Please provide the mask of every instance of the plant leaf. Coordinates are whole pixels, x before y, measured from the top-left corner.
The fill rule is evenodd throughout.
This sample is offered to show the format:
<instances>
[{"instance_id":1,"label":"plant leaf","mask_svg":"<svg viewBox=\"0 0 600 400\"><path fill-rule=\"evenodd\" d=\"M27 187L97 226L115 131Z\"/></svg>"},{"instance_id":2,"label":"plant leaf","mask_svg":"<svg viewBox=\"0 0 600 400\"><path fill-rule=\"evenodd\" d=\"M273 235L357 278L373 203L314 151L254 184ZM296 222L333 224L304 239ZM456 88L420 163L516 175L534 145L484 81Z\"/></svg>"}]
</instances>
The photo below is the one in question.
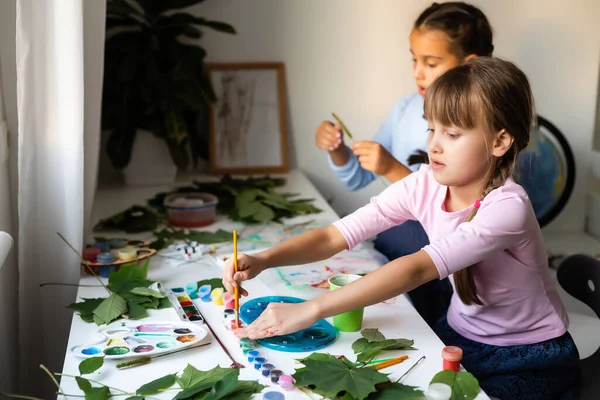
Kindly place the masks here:
<instances>
[{"instance_id":1,"label":"plant leaf","mask_svg":"<svg viewBox=\"0 0 600 400\"><path fill-rule=\"evenodd\" d=\"M198 281L197 283L198 287L200 287L204 285L209 285L211 286L211 290L217 288L223 288L224 290L224 284L223 286L222 278L211 278L213 279L209 279Z\"/></svg>"},{"instance_id":2,"label":"plant leaf","mask_svg":"<svg viewBox=\"0 0 600 400\"><path fill-rule=\"evenodd\" d=\"M226 369L219 366L207 371L199 370L188 364L180 377L175 378L178 383L184 390L177 395L173 400L186 399L202 391L212 387L217 382L221 380L228 374L232 372L232 369Z\"/></svg>"},{"instance_id":3,"label":"plant leaf","mask_svg":"<svg viewBox=\"0 0 600 400\"><path fill-rule=\"evenodd\" d=\"M239 369L235 369L235 370L228 374L222 379L217 382L210 391L204 400L219 400L225 397L237 387L238 380L239 374Z\"/></svg>"},{"instance_id":4,"label":"plant leaf","mask_svg":"<svg viewBox=\"0 0 600 400\"><path fill-rule=\"evenodd\" d=\"M90 382L86 379L78 376L79 377L75 377L78 386L84 393L92 388L92 386Z\"/></svg>"},{"instance_id":5,"label":"plant leaf","mask_svg":"<svg viewBox=\"0 0 600 400\"><path fill-rule=\"evenodd\" d=\"M148 315L145 307L137 303L132 302L128 302L128 310L127 314L130 320L136 320L147 317Z\"/></svg>"},{"instance_id":6,"label":"plant leaf","mask_svg":"<svg viewBox=\"0 0 600 400\"><path fill-rule=\"evenodd\" d=\"M263 223L272 220L275 216L273 209L264 205L261 205L261 206L258 210L252 217L254 220Z\"/></svg>"},{"instance_id":7,"label":"plant leaf","mask_svg":"<svg viewBox=\"0 0 600 400\"><path fill-rule=\"evenodd\" d=\"M154 380L148 383L143 385L136 390L136 394L143 395L154 394L159 392L160 390L170 388L175 382L175 374L170 374Z\"/></svg>"},{"instance_id":8,"label":"plant leaf","mask_svg":"<svg viewBox=\"0 0 600 400\"><path fill-rule=\"evenodd\" d=\"M103 387L93 387L90 389L84 392L85 394L85 400L108 400L111 396L111 394L109 388L105 386L101 386Z\"/></svg>"},{"instance_id":9,"label":"plant leaf","mask_svg":"<svg viewBox=\"0 0 600 400\"><path fill-rule=\"evenodd\" d=\"M163 298L166 296L161 293L155 290L150 289L147 287L136 287L131 290L131 293L143 296L149 296L157 298Z\"/></svg>"},{"instance_id":10,"label":"plant leaf","mask_svg":"<svg viewBox=\"0 0 600 400\"><path fill-rule=\"evenodd\" d=\"M412 345L415 341L404 339L386 339L386 340L370 342L364 345L357 357L357 362L367 362L373 359L376 354L383 350L390 350L413 349Z\"/></svg>"},{"instance_id":11,"label":"plant leaf","mask_svg":"<svg viewBox=\"0 0 600 400\"><path fill-rule=\"evenodd\" d=\"M104 357L92 357L83 360L79 365L79 371L81 375L93 373L97 370L102 367L104 361Z\"/></svg>"},{"instance_id":12,"label":"plant leaf","mask_svg":"<svg viewBox=\"0 0 600 400\"><path fill-rule=\"evenodd\" d=\"M125 399L126 400L143 400L145 399L144 396L132 396Z\"/></svg>"},{"instance_id":13,"label":"plant leaf","mask_svg":"<svg viewBox=\"0 0 600 400\"><path fill-rule=\"evenodd\" d=\"M361 335L369 341L381 341L386 339L384 335L377 329L369 328L370 329L365 329L361 331Z\"/></svg>"},{"instance_id":14,"label":"plant leaf","mask_svg":"<svg viewBox=\"0 0 600 400\"><path fill-rule=\"evenodd\" d=\"M256 381L238 381L237 385L234 390L227 395L224 399L231 400L251 400L254 393L260 393L266 386L260 384Z\"/></svg>"},{"instance_id":15,"label":"plant leaf","mask_svg":"<svg viewBox=\"0 0 600 400\"><path fill-rule=\"evenodd\" d=\"M233 233L225 230L220 229L215 232L199 231L192 231L187 235L187 239L192 241L196 241L203 244L210 244L233 241Z\"/></svg>"},{"instance_id":16,"label":"plant leaf","mask_svg":"<svg viewBox=\"0 0 600 400\"><path fill-rule=\"evenodd\" d=\"M252 201L244 205L238 206L239 216L243 218L245 218L257 214L263 206L259 201Z\"/></svg>"},{"instance_id":17,"label":"plant leaf","mask_svg":"<svg viewBox=\"0 0 600 400\"><path fill-rule=\"evenodd\" d=\"M121 315L127 312L127 303L122 297L115 293L112 293L109 297L104 300L94 311L95 320L102 321L107 324L108 324L117 318Z\"/></svg>"},{"instance_id":18,"label":"plant leaf","mask_svg":"<svg viewBox=\"0 0 600 400\"><path fill-rule=\"evenodd\" d=\"M358 339L352 344L352 348L355 354L358 354L364 351L365 347L369 344L369 340L363 337Z\"/></svg>"},{"instance_id":19,"label":"plant leaf","mask_svg":"<svg viewBox=\"0 0 600 400\"><path fill-rule=\"evenodd\" d=\"M394 383L386 383L378 386L376 392L370 394L367 398L367 400L403 400L424 399L424 393L417 387L409 386L396 382Z\"/></svg>"},{"instance_id":20,"label":"plant leaf","mask_svg":"<svg viewBox=\"0 0 600 400\"><path fill-rule=\"evenodd\" d=\"M365 399L369 394L376 391L375 385L381 383L389 381L386 375L379 372L373 368L357 368L351 367L337 358L327 354L317 353L313 353L307 358L301 360L305 367L297 370L294 376L296 382L296 386L302 386L315 385L314 391L326 397L333 398L343 391L347 392L357 400Z\"/></svg>"},{"instance_id":21,"label":"plant leaf","mask_svg":"<svg viewBox=\"0 0 600 400\"><path fill-rule=\"evenodd\" d=\"M93 311L106 299L102 298L84 298L82 302L72 303L67 307L79 312L80 317L86 322L93 322Z\"/></svg>"},{"instance_id":22,"label":"plant leaf","mask_svg":"<svg viewBox=\"0 0 600 400\"><path fill-rule=\"evenodd\" d=\"M452 395L451 400L473 400L480 393L480 387L476 378L470 373L465 371L461 371L457 373L451 370L445 370L437 373L429 383L444 383L451 387L452 391Z\"/></svg>"}]
</instances>

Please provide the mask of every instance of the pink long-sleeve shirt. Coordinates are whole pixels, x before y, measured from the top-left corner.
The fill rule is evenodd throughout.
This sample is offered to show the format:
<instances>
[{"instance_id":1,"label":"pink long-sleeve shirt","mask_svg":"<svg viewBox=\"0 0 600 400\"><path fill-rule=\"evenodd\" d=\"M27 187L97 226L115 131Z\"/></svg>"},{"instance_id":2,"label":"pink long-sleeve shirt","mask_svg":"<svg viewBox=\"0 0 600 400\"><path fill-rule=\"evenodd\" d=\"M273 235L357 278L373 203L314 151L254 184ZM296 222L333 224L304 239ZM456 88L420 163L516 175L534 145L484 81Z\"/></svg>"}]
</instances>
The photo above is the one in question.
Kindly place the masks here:
<instances>
[{"instance_id":1,"label":"pink long-sleeve shirt","mask_svg":"<svg viewBox=\"0 0 600 400\"><path fill-rule=\"evenodd\" d=\"M568 317L550 276L547 258L540 229L530 202L523 188L510 179L501 187L490 192L481 203L478 213L472 221L465 222L474 206L455 212L445 212L444 204L448 188L435 180L429 167L425 165L418 171L390 186L379 195L371 199L370 203L344 218L334 223L347 241L349 248L389 228L410 220L419 220L429 237L431 243L423 248L432 259L442 279L449 276L454 288L453 273L474 264L473 273L478 295L484 305L464 305L454 290L447 316L449 325L462 336L478 342L500 346L536 343L558 337L568 330Z\"/></svg>"}]
</instances>

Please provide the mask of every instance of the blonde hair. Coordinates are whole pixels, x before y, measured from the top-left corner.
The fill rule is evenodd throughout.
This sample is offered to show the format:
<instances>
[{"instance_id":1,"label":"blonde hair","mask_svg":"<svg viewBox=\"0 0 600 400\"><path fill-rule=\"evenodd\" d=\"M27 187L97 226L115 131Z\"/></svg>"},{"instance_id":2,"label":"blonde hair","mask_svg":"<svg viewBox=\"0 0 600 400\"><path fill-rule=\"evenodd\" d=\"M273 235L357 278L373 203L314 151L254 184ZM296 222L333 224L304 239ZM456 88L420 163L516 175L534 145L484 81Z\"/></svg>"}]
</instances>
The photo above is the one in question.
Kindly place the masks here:
<instances>
[{"instance_id":1,"label":"blonde hair","mask_svg":"<svg viewBox=\"0 0 600 400\"><path fill-rule=\"evenodd\" d=\"M467 62L447 71L435 80L428 89L425 96L424 115L427 120L434 121L446 126L454 126L464 129L473 129L481 126L487 133L494 134L504 129L514 138L510 148L502 157L493 159L490 168L490 177L480 197L481 202L493 190L503 185L512 174L519 154L528 145L535 114L532 94L529 82L526 76L515 64L498 58L482 57ZM471 266L454 273L454 281L457 293L464 304L474 304L483 305L477 294ZM477 206L466 220L470 221L478 214Z\"/></svg>"}]
</instances>

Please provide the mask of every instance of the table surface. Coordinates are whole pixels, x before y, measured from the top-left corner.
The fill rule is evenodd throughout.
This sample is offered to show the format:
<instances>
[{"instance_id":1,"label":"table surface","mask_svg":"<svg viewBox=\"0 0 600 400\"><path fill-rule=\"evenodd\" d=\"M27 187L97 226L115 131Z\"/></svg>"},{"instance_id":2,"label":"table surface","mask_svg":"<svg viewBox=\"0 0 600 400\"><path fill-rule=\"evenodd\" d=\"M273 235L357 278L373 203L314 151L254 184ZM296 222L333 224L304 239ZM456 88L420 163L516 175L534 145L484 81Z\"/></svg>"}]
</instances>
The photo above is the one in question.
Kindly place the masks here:
<instances>
[{"instance_id":1,"label":"table surface","mask_svg":"<svg viewBox=\"0 0 600 400\"><path fill-rule=\"evenodd\" d=\"M410 357L402 363L384 370L392 381L396 380L422 356L426 357L401 383L426 389L432 377L442 369L441 351L444 345L415 310L404 294L390 301L367 307L364 314L363 328L377 328L388 338L402 338L413 339L416 350L386 352L382 357L394 357L405 354ZM101 369L85 377L122 390L132 393L140 386L166 374L180 372L189 364L201 370L209 370L218 365L228 367L231 362L213 337L211 344L200 348L160 358L147 365L125 370L116 370L116 360L107 360ZM149 279L161 282L165 288L184 286L188 283L221 276L220 263L212 256L198 262L177 266L168 264L159 256L153 256L150 263ZM93 222L123 210L134 204L143 204L156 193L171 188L156 186L128 187L123 185L98 189L93 216ZM285 221L286 225L317 219L329 223L339 218L315 188L300 171L294 170L281 176L286 177L286 184L280 191L301 193L301 197L315 199L314 205L323 210L320 214L304 216ZM98 340L98 326L93 323L86 323L74 312L63 370L63 374L78 375L78 365L81 360L70 352L73 347ZM251 367L244 358L233 333L225 329L221 322L223 308L197 300L196 305L229 351L237 361ZM244 285L250 294L250 298L274 295L287 295L306 298L322 293L325 289L316 289L304 292L303 296L283 290L286 286L264 283L260 276ZM298 365L294 360L306 357L310 353L288 353L275 351L261 347L260 351L271 363L288 374L293 374ZM361 335L357 333L341 333L333 345L317 351L356 359L350 346ZM239 379L258 380L261 384L274 386L264 390L282 390L252 368L242 368ZM149 317L141 321L161 320L180 321L173 308L159 310L148 310ZM82 298L106 297L107 293L102 287L90 287L80 286L77 297L78 302ZM244 226L220 217L210 230L222 229L244 231ZM60 383L64 392L70 394L82 394L73 378L63 377ZM306 399L307 395L297 390L285 392L286 399ZM80 285L98 285L97 279L90 276L82 276ZM262 232L281 230L281 225L269 224L260 228ZM126 235L132 239L151 239L151 234ZM151 398L172 398L175 392L167 391ZM476 400L489 398L481 391ZM123 233L107 234L101 236L123 236ZM251 227L242 235L247 237L248 231L259 227ZM190 182L178 181L177 187ZM312 398L317 399L322 397L312 393Z\"/></svg>"}]
</instances>

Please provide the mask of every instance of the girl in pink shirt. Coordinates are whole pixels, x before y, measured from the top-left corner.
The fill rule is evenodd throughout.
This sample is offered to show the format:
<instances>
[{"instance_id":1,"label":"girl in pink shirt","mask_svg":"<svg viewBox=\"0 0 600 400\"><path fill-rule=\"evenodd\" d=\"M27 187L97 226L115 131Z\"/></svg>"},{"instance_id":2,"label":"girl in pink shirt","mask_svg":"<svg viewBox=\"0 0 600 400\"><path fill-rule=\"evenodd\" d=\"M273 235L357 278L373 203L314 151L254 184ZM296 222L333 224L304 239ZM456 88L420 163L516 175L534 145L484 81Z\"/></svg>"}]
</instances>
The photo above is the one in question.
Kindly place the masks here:
<instances>
[{"instance_id":1,"label":"girl in pink shirt","mask_svg":"<svg viewBox=\"0 0 600 400\"><path fill-rule=\"evenodd\" d=\"M424 113L429 125L428 154L429 164L389 187L365 206L328 227L313 230L256 255L242 255L238 260L239 272L234 275L232 263L227 263L222 280L230 292L236 282L253 278L266 268L308 263L329 258L385 230L409 220L416 220L423 224L431 243L416 253L399 258L345 287L299 304L271 304L249 327L235 331L238 336L253 339L285 334L309 327L319 319L384 301L432 280L450 278L454 291L448 313L433 328L445 344L462 347L464 354L462 365L475 375L488 395L503 399L574 399L578 375L579 355L569 332L567 315L551 280L541 233L531 204L523 188L514 182L511 176L519 152L527 146L534 116L532 95L528 80L522 71L508 61L487 57L473 60L447 71L430 86L425 95Z\"/></svg>"}]
</instances>

